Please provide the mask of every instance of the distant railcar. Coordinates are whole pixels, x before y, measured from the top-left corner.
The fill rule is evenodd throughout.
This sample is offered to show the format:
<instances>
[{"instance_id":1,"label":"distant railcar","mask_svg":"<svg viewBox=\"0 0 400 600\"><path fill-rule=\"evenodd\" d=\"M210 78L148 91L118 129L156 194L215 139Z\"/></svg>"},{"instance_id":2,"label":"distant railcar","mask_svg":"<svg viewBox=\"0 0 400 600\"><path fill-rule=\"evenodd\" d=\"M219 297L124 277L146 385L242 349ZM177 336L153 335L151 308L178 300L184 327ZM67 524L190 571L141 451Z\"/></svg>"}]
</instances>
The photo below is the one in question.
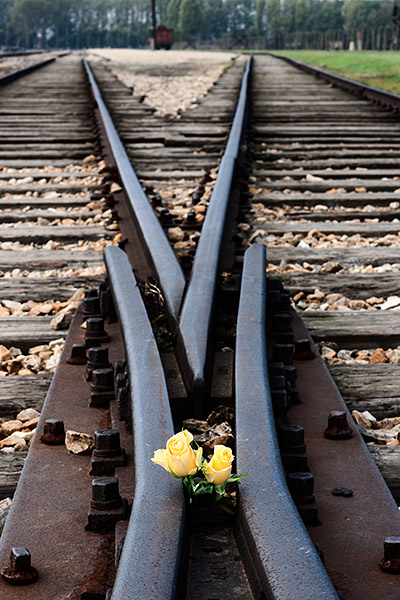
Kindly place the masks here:
<instances>
[{"instance_id":1,"label":"distant railcar","mask_svg":"<svg viewBox=\"0 0 400 600\"><path fill-rule=\"evenodd\" d=\"M174 40L174 31L171 29L167 29L164 25L160 25L155 32L155 43L156 49L164 49L168 50L172 47Z\"/></svg>"}]
</instances>

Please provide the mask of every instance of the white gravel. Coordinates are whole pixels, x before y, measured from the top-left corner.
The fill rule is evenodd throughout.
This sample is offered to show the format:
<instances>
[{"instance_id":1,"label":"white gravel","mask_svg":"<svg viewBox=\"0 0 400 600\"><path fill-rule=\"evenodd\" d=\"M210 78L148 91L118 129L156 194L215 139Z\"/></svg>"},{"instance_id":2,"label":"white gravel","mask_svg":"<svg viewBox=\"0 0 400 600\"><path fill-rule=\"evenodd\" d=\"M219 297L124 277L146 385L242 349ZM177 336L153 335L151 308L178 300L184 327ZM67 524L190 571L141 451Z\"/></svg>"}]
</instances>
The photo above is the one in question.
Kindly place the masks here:
<instances>
[{"instance_id":1,"label":"white gravel","mask_svg":"<svg viewBox=\"0 0 400 600\"><path fill-rule=\"evenodd\" d=\"M145 102L155 108L158 115L175 115L191 106L195 106L197 100L205 95L222 73L235 57L234 53L223 52L219 53L191 51L159 51L124 49L94 49L89 51L89 59L101 57L108 60L112 71L126 86L134 88L134 95L141 96L146 96Z\"/></svg>"}]
</instances>

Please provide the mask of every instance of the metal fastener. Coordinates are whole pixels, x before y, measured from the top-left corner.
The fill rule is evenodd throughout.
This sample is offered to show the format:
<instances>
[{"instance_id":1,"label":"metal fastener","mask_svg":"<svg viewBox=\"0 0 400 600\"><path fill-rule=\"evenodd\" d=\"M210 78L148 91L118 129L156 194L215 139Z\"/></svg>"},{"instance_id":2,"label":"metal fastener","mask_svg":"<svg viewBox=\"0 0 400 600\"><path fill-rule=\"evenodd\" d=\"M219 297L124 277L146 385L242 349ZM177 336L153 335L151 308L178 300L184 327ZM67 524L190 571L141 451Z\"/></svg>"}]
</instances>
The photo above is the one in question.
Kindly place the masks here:
<instances>
[{"instance_id":1,"label":"metal fastener","mask_svg":"<svg viewBox=\"0 0 400 600\"><path fill-rule=\"evenodd\" d=\"M87 348L100 345L98 343L109 341L109 337L104 328L104 319L99 317L87 318L86 325L85 342Z\"/></svg>"},{"instance_id":2,"label":"metal fastener","mask_svg":"<svg viewBox=\"0 0 400 600\"><path fill-rule=\"evenodd\" d=\"M121 498L119 492L118 479L115 477L105 477L101 478L96 478L92 480L92 498L90 501L90 505L86 530L98 531L110 529L114 527L116 522L126 518L127 506L127 501Z\"/></svg>"},{"instance_id":3,"label":"metal fastener","mask_svg":"<svg viewBox=\"0 0 400 600\"><path fill-rule=\"evenodd\" d=\"M269 362L268 365L268 372L270 377L275 376L285 376L285 366L283 362Z\"/></svg>"},{"instance_id":4,"label":"metal fastener","mask_svg":"<svg viewBox=\"0 0 400 600\"><path fill-rule=\"evenodd\" d=\"M93 407L99 407L107 405L108 402L115 399L114 384L114 373L113 368L100 369L94 369L92 372L92 382L90 388L90 398L89 405Z\"/></svg>"},{"instance_id":5,"label":"metal fastener","mask_svg":"<svg viewBox=\"0 0 400 600\"><path fill-rule=\"evenodd\" d=\"M285 424L280 426L279 433L280 444L282 448L285 452L299 453L303 453L306 449L306 445L304 441L304 429L302 426Z\"/></svg>"},{"instance_id":6,"label":"metal fastener","mask_svg":"<svg viewBox=\"0 0 400 600\"><path fill-rule=\"evenodd\" d=\"M164 225L170 225L174 223L174 220L172 215L168 209L166 208L162 208L159 214L159 219L161 224Z\"/></svg>"},{"instance_id":7,"label":"metal fastener","mask_svg":"<svg viewBox=\"0 0 400 600\"><path fill-rule=\"evenodd\" d=\"M112 429L105 429L96 431L94 436L95 442L95 447L92 455L90 475L113 475L114 469L124 465L126 459L125 452L120 445L120 438L118 430Z\"/></svg>"},{"instance_id":8,"label":"metal fastener","mask_svg":"<svg viewBox=\"0 0 400 600\"><path fill-rule=\"evenodd\" d=\"M285 365L285 376L287 380L290 384L294 384L297 378L297 374L296 367L293 365Z\"/></svg>"},{"instance_id":9,"label":"metal fastener","mask_svg":"<svg viewBox=\"0 0 400 600\"><path fill-rule=\"evenodd\" d=\"M281 455L286 473L306 472L309 470L308 465L308 460L306 452L306 445L304 442L304 431L303 427L295 425L281 425L279 431L279 440L282 453Z\"/></svg>"},{"instance_id":10,"label":"metal fastener","mask_svg":"<svg viewBox=\"0 0 400 600\"><path fill-rule=\"evenodd\" d=\"M3 580L10 584L19 586L28 585L38 580L38 572L31 564L31 556L29 551L24 547L13 547L11 550L9 565L1 569L0 574Z\"/></svg>"},{"instance_id":11,"label":"metal fastener","mask_svg":"<svg viewBox=\"0 0 400 600\"><path fill-rule=\"evenodd\" d=\"M295 341L295 347L294 356L295 360L310 360L315 358L315 354L312 349L310 340L308 338Z\"/></svg>"},{"instance_id":12,"label":"metal fastener","mask_svg":"<svg viewBox=\"0 0 400 600\"><path fill-rule=\"evenodd\" d=\"M99 346L94 346L88 349L88 354L86 374L86 380L91 382L92 378L92 374L95 369L104 369L112 367L109 361L109 352L107 347Z\"/></svg>"},{"instance_id":13,"label":"metal fastener","mask_svg":"<svg viewBox=\"0 0 400 600\"><path fill-rule=\"evenodd\" d=\"M40 441L45 444L50 445L61 445L65 443L65 436L64 421L57 419L47 419L44 424L43 433L40 437Z\"/></svg>"},{"instance_id":14,"label":"metal fastener","mask_svg":"<svg viewBox=\"0 0 400 600\"><path fill-rule=\"evenodd\" d=\"M287 412L290 408L290 402L287 394L285 390L271 390L271 397L274 413L276 417L285 417Z\"/></svg>"},{"instance_id":15,"label":"metal fastener","mask_svg":"<svg viewBox=\"0 0 400 600\"><path fill-rule=\"evenodd\" d=\"M390 536L385 538L384 545L384 556L379 565L383 571L394 574L400 573L400 537Z\"/></svg>"},{"instance_id":16,"label":"metal fastener","mask_svg":"<svg viewBox=\"0 0 400 600\"><path fill-rule=\"evenodd\" d=\"M275 313L272 317L272 327L274 331L281 332L286 332L291 331L291 317L290 313L287 312L283 313Z\"/></svg>"},{"instance_id":17,"label":"metal fastener","mask_svg":"<svg viewBox=\"0 0 400 600\"><path fill-rule=\"evenodd\" d=\"M294 502L303 521L307 525L316 525L320 523L318 516L318 512L317 505L315 501L314 490L314 478L312 474L308 472L295 472L288 474L287 479L288 486Z\"/></svg>"},{"instance_id":18,"label":"metal fastener","mask_svg":"<svg viewBox=\"0 0 400 600\"><path fill-rule=\"evenodd\" d=\"M83 320L93 317L101 317L100 303L100 299L98 295L94 296L86 297L83 300L83 313L82 311Z\"/></svg>"},{"instance_id":19,"label":"metal fastener","mask_svg":"<svg viewBox=\"0 0 400 600\"><path fill-rule=\"evenodd\" d=\"M279 344L281 343L273 345L273 354L272 361L277 362L282 362L285 364L289 364L293 362L293 344Z\"/></svg>"},{"instance_id":20,"label":"metal fastener","mask_svg":"<svg viewBox=\"0 0 400 600\"><path fill-rule=\"evenodd\" d=\"M353 436L353 431L348 424L346 412L342 411L332 411L328 417L328 426L324 432L324 436L328 439L337 440L348 439Z\"/></svg>"},{"instance_id":21,"label":"metal fastener","mask_svg":"<svg viewBox=\"0 0 400 600\"><path fill-rule=\"evenodd\" d=\"M71 351L70 357L65 361L69 364L76 365L81 365L86 364L87 360L86 353L86 346L83 344L73 344Z\"/></svg>"}]
</instances>

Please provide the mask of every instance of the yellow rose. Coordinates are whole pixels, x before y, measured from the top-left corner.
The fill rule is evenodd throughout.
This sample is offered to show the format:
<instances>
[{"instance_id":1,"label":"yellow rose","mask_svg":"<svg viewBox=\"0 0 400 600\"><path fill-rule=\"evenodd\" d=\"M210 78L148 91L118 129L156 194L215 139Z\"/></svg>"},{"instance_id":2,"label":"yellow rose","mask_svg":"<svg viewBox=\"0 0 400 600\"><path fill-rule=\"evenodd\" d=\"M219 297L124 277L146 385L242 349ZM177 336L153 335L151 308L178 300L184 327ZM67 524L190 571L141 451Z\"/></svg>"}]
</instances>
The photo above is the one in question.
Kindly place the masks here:
<instances>
[{"instance_id":1,"label":"yellow rose","mask_svg":"<svg viewBox=\"0 0 400 600\"><path fill-rule=\"evenodd\" d=\"M193 435L185 429L167 440L166 449L158 450L154 452L154 456L151 460L173 474L182 478L187 476L194 475L201 465L202 459L202 449L194 451L189 443L193 440Z\"/></svg>"},{"instance_id":2,"label":"yellow rose","mask_svg":"<svg viewBox=\"0 0 400 600\"><path fill-rule=\"evenodd\" d=\"M206 463L205 474L208 481L216 485L222 484L231 476L232 464L234 457L231 449L223 445L216 445L214 448L214 454L209 463Z\"/></svg>"}]
</instances>

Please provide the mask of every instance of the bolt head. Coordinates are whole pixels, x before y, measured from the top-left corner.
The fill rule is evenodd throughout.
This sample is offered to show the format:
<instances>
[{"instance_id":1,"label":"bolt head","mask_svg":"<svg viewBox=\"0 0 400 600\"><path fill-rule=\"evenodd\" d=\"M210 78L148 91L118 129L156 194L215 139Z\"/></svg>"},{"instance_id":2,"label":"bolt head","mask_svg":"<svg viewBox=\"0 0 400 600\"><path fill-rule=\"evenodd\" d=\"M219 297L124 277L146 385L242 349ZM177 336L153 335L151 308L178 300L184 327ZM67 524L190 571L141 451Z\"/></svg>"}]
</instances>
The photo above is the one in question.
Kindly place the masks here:
<instances>
[{"instance_id":1,"label":"bolt head","mask_svg":"<svg viewBox=\"0 0 400 600\"><path fill-rule=\"evenodd\" d=\"M24 547L13 547L11 550L9 565L0 570L0 574L3 580L13 585L28 585L38 580L38 573L36 569L31 566L31 556L28 550Z\"/></svg>"},{"instance_id":2,"label":"bolt head","mask_svg":"<svg viewBox=\"0 0 400 600\"><path fill-rule=\"evenodd\" d=\"M59 445L64 444L65 439L65 435L64 422L58 419L49 419L45 421L43 429L43 433L40 438L41 442L48 445Z\"/></svg>"},{"instance_id":3,"label":"bolt head","mask_svg":"<svg viewBox=\"0 0 400 600\"><path fill-rule=\"evenodd\" d=\"M86 355L86 348L84 344L73 344L70 357L67 359L67 363L77 365L82 364L86 364L87 360Z\"/></svg>"},{"instance_id":4,"label":"bolt head","mask_svg":"<svg viewBox=\"0 0 400 600\"><path fill-rule=\"evenodd\" d=\"M95 346L88 349L88 359L91 364L103 364L108 363L109 360L108 347L99 346Z\"/></svg>"},{"instance_id":5,"label":"bolt head","mask_svg":"<svg viewBox=\"0 0 400 600\"><path fill-rule=\"evenodd\" d=\"M282 362L286 364L293 361L293 351L294 349L292 344L275 344L273 348L273 361Z\"/></svg>"},{"instance_id":6,"label":"bolt head","mask_svg":"<svg viewBox=\"0 0 400 600\"><path fill-rule=\"evenodd\" d=\"M91 508L98 510L110 510L121 506L122 500L119 493L118 479L115 477L104 477L100 478L96 478L92 480L92 493Z\"/></svg>"},{"instance_id":7,"label":"bolt head","mask_svg":"<svg viewBox=\"0 0 400 600\"><path fill-rule=\"evenodd\" d=\"M51 434L55 436L61 435L65 433L64 424L62 420L56 419L49 419L45 421L44 426L44 433Z\"/></svg>"},{"instance_id":8,"label":"bolt head","mask_svg":"<svg viewBox=\"0 0 400 600\"><path fill-rule=\"evenodd\" d=\"M97 369L93 370L92 374L93 384L91 384L95 387L100 387L109 389L113 389L114 385L114 372L112 368L108 368L102 369Z\"/></svg>"},{"instance_id":9,"label":"bolt head","mask_svg":"<svg viewBox=\"0 0 400 600\"><path fill-rule=\"evenodd\" d=\"M87 320L87 324L86 331L92 333L103 333L104 331L104 319L101 317L92 317Z\"/></svg>"},{"instance_id":10,"label":"bolt head","mask_svg":"<svg viewBox=\"0 0 400 600\"><path fill-rule=\"evenodd\" d=\"M396 536L389 536L385 538L384 545L384 556L379 564L382 570L393 574L400 573L400 537Z\"/></svg>"},{"instance_id":11,"label":"bolt head","mask_svg":"<svg viewBox=\"0 0 400 600\"><path fill-rule=\"evenodd\" d=\"M312 496L314 491L314 478L312 474L308 472L299 472L297 473L292 473L287 476L287 480L289 489L292 495L297 498L306 498Z\"/></svg>"},{"instance_id":12,"label":"bolt head","mask_svg":"<svg viewBox=\"0 0 400 600\"><path fill-rule=\"evenodd\" d=\"M332 411L328 417L328 426L324 432L324 436L329 439L346 439L351 438L353 434L352 430L348 424L347 419L347 415L345 411Z\"/></svg>"},{"instance_id":13,"label":"bolt head","mask_svg":"<svg viewBox=\"0 0 400 600\"><path fill-rule=\"evenodd\" d=\"M305 446L304 441L304 429L302 426L294 425L281 425L279 432L282 445L285 449L289 449L299 447L304 451Z\"/></svg>"},{"instance_id":14,"label":"bolt head","mask_svg":"<svg viewBox=\"0 0 400 600\"><path fill-rule=\"evenodd\" d=\"M114 429L104 429L102 430L97 430L94 435L95 440L95 450L102 454L107 455L114 454L116 450L118 454L121 452L120 443L120 436L118 430Z\"/></svg>"}]
</instances>

